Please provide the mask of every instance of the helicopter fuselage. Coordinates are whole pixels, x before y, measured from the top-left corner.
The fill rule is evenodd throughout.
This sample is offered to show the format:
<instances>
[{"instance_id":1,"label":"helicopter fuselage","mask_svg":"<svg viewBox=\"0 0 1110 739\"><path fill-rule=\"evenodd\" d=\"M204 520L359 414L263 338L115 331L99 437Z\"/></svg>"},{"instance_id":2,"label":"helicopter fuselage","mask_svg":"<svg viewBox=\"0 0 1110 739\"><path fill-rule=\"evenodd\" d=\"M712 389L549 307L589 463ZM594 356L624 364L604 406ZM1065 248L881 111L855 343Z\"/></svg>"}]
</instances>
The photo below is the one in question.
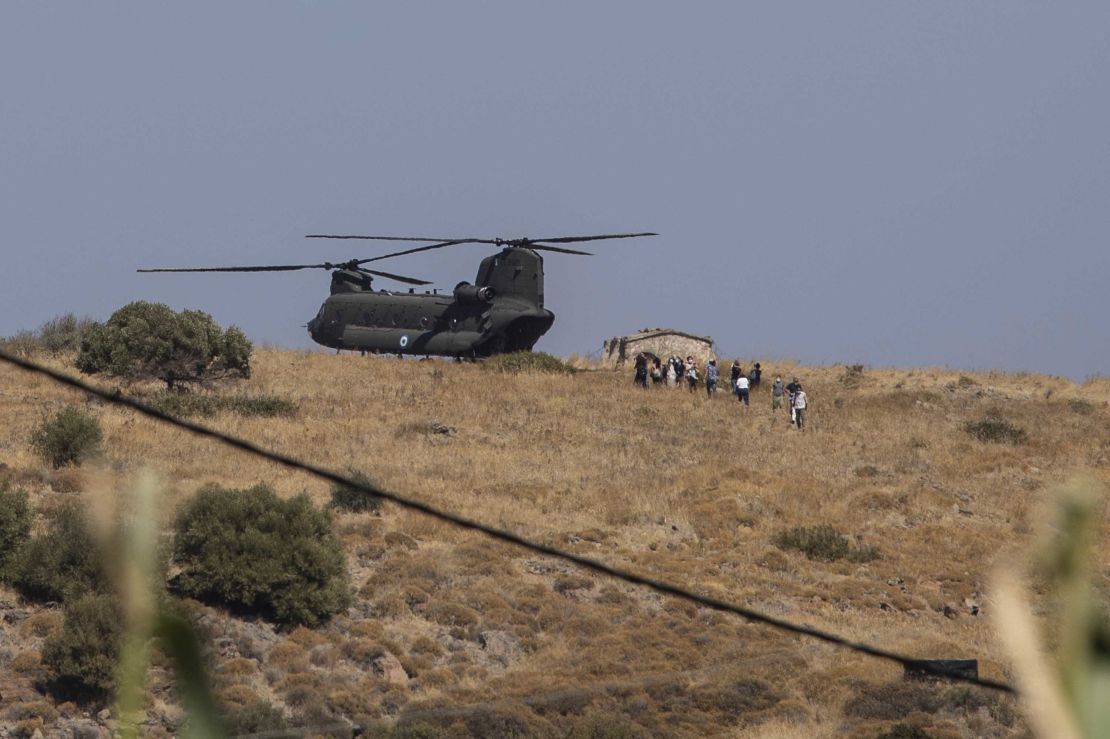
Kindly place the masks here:
<instances>
[{"instance_id":1,"label":"helicopter fuselage","mask_svg":"<svg viewBox=\"0 0 1110 739\"><path fill-rule=\"evenodd\" d=\"M543 307L543 281L542 258L532 249L511 247L482 261L475 284L461 283L448 294L381 291L371 289L367 275L342 270L333 272L331 294L307 326L313 341L330 348L380 353L466 357L482 357L504 352L529 350L554 322L554 314Z\"/></svg>"}]
</instances>

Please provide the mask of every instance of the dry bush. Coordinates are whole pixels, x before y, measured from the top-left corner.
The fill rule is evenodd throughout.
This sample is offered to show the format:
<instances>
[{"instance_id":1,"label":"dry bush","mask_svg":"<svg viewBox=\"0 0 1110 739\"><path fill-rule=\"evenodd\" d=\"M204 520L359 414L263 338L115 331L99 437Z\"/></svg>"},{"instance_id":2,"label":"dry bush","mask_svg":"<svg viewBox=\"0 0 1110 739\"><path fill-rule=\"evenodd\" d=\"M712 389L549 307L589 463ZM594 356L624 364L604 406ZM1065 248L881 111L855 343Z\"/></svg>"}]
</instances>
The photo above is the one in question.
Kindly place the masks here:
<instances>
[{"instance_id":1,"label":"dry bush","mask_svg":"<svg viewBox=\"0 0 1110 739\"><path fill-rule=\"evenodd\" d=\"M978 420L966 422L964 430L979 441L1017 445L1025 443L1028 438L1027 432L1022 428L1001 417L994 415L988 415Z\"/></svg>"},{"instance_id":2,"label":"dry bush","mask_svg":"<svg viewBox=\"0 0 1110 739\"><path fill-rule=\"evenodd\" d=\"M288 728L289 724L281 710L268 701L260 700L249 705L227 712L224 717L224 722L229 734L233 736L280 730Z\"/></svg>"},{"instance_id":3,"label":"dry bush","mask_svg":"<svg viewBox=\"0 0 1110 739\"><path fill-rule=\"evenodd\" d=\"M479 614L474 610L458 603L441 600L430 600L423 609L424 615L430 620L445 626L463 627L475 625L479 622Z\"/></svg>"},{"instance_id":4,"label":"dry bush","mask_svg":"<svg viewBox=\"0 0 1110 739\"><path fill-rule=\"evenodd\" d=\"M879 558L878 550L874 547L857 548L851 546L846 536L827 523L811 527L796 527L777 533L773 538L773 543L783 549L793 549L804 553L808 559L829 562L841 559L859 563L869 562Z\"/></svg>"}]
</instances>

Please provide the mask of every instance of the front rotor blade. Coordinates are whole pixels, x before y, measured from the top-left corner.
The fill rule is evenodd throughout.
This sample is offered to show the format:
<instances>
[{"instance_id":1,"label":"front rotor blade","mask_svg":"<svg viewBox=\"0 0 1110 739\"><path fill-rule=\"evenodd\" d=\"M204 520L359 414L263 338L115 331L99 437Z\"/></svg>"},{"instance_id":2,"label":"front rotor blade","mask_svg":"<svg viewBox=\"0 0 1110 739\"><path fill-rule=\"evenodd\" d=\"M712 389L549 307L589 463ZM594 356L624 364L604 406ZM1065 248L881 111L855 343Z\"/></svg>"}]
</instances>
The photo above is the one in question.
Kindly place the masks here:
<instances>
[{"instance_id":1,"label":"front rotor blade","mask_svg":"<svg viewBox=\"0 0 1110 739\"><path fill-rule=\"evenodd\" d=\"M144 273L155 272L258 272L291 271L314 268L331 269L339 265L325 264L310 265L279 265L257 266L201 268L161 268L139 269L135 271Z\"/></svg>"},{"instance_id":2,"label":"front rotor blade","mask_svg":"<svg viewBox=\"0 0 1110 739\"><path fill-rule=\"evenodd\" d=\"M568 243L612 239L616 239L658 235L658 233L650 232L638 233L616 234L589 236L574 236L538 239L528 239L534 243L538 242L555 243Z\"/></svg>"},{"instance_id":3,"label":"front rotor blade","mask_svg":"<svg viewBox=\"0 0 1110 739\"><path fill-rule=\"evenodd\" d=\"M386 272L359 268L359 271L378 276L390 279L407 284L418 285L427 285L432 284L431 282Z\"/></svg>"},{"instance_id":4,"label":"front rotor blade","mask_svg":"<svg viewBox=\"0 0 1110 739\"><path fill-rule=\"evenodd\" d=\"M593 255L593 253L565 248L533 243L528 243L526 248L536 250L549 251L569 254L582 255Z\"/></svg>"},{"instance_id":5,"label":"front rotor blade","mask_svg":"<svg viewBox=\"0 0 1110 739\"><path fill-rule=\"evenodd\" d=\"M460 239L456 238L432 238L410 237L382 236L348 235L309 234L304 238L327 239L349 239L372 240L395 241L449 242L477 242L482 240L476 239L464 238Z\"/></svg>"}]
</instances>

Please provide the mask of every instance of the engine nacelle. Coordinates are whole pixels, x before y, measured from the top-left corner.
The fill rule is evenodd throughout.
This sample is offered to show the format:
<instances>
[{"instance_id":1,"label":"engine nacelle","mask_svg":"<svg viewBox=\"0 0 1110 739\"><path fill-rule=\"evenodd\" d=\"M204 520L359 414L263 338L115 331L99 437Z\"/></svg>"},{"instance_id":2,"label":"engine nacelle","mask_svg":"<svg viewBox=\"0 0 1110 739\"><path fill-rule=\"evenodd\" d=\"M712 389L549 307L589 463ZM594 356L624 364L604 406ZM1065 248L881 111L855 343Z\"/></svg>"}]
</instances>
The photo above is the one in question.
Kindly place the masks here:
<instances>
[{"instance_id":1,"label":"engine nacelle","mask_svg":"<svg viewBox=\"0 0 1110 739\"><path fill-rule=\"evenodd\" d=\"M490 286L480 287L476 286L464 281L459 283L454 290L454 297L461 303L472 304L491 303L495 296L495 290Z\"/></svg>"}]
</instances>

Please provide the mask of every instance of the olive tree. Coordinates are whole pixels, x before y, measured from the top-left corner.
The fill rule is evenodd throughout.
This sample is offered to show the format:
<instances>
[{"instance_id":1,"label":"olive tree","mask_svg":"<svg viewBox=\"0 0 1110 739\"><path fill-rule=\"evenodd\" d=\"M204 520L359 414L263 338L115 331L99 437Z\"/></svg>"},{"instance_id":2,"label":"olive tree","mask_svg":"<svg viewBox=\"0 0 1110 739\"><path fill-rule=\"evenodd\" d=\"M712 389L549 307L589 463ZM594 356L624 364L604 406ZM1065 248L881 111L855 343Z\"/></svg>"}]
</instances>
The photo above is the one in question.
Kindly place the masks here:
<instances>
[{"instance_id":1,"label":"olive tree","mask_svg":"<svg viewBox=\"0 0 1110 739\"><path fill-rule=\"evenodd\" d=\"M178 312L163 304L135 301L117 310L106 323L92 325L84 333L76 363L77 369L87 374L103 373L132 380L157 379L164 381L171 390L177 384L204 383L226 378L250 376L249 360L252 346L242 331L233 325L224 331L207 312L186 310Z\"/></svg>"}]
</instances>

